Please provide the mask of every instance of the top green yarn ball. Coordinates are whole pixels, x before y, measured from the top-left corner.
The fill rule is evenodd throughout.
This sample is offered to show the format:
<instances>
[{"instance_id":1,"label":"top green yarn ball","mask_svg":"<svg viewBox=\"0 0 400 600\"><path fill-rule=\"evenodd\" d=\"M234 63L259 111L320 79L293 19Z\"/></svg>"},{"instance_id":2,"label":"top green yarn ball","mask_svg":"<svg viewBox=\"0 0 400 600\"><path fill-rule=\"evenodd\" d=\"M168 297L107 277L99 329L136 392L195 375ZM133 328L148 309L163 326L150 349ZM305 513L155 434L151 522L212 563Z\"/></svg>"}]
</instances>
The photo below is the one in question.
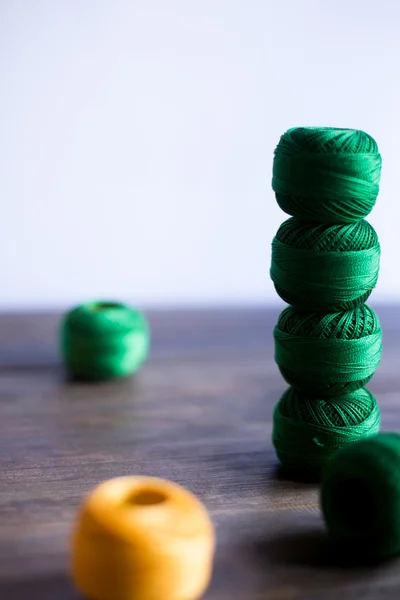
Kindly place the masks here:
<instances>
[{"instance_id":1,"label":"top green yarn ball","mask_svg":"<svg viewBox=\"0 0 400 600\"><path fill-rule=\"evenodd\" d=\"M291 129L283 134L275 151L272 185L278 203L283 211L299 219L325 223L352 223L365 218L371 211L378 195L381 169L381 159L376 142L372 137L363 131L328 127L300 127Z\"/></svg>"},{"instance_id":2,"label":"top green yarn ball","mask_svg":"<svg viewBox=\"0 0 400 600\"><path fill-rule=\"evenodd\" d=\"M149 345L149 326L143 313L123 304L111 302L93 302L78 306L67 313L61 325L61 351L67 367L71 373L82 379L93 380L103 380L130 375L138 369L147 356Z\"/></svg>"},{"instance_id":3,"label":"top green yarn ball","mask_svg":"<svg viewBox=\"0 0 400 600\"><path fill-rule=\"evenodd\" d=\"M382 433L367 439L351 444L337 452L325 465L322 473L321 496L321 506L327 526L335 541L343 544L343 548L352 556L366 555L370 558L380 559L396 554L400 554L400 435L396 433Z\"/></svg>"}]
</instances>

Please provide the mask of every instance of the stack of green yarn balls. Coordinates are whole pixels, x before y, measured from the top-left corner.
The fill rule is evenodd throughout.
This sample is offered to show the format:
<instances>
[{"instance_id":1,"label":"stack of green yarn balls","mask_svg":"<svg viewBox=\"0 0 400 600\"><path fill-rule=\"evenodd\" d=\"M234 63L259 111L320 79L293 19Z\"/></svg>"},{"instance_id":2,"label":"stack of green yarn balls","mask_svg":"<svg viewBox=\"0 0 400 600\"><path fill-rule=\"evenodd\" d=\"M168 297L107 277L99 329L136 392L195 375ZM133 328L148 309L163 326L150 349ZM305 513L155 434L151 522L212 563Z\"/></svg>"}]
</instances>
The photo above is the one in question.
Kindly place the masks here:
<instances>
[{"instance_id":1,"label":"stack of green yarn balls","mask_svg":"<svg viewBox=\"0 0 400 600\"><path fill-rule=\"evenodd\" d=\"M378 317L365 303L376 284L379 270L380 248L376 232L364 218L370 213L378 196L381 167L381 158L375 140L363 131L322 127L302 127L291 129L283 134L275 151L272 184L279 206L292 217L281 225L272 243L271 277L278 295L291 306L282 311L274 330L275 358L282 375L290 386L274 409L273 442L279 459L284 467L303 472L318 472L334 452L350 443L378 433L380 421L379 408L373 395L363 387L373 376L381 357L381 330Z\"/></svg>"}]
</instances>

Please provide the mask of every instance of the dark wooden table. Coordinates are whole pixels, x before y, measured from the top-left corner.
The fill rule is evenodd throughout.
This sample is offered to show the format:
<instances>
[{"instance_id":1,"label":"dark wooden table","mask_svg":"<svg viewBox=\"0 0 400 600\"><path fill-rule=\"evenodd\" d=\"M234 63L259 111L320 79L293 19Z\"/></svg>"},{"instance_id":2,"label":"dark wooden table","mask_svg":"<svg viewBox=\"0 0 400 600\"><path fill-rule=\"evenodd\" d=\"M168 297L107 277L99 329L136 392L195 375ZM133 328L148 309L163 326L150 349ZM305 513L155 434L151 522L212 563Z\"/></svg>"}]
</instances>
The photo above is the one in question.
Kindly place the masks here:
<instances>
[{"instance_id":1,"label":"dark wooden table","mask_svg":"<svg viewBox=\"0 0 400 600\"><path fill-rule=\"evenodd\" d=\"M285 387L273 360L272 327L279 311L255 310L154 312L149 314L153 332L152 356L135 380L91 385L67 382L57 356L57 315L2 315L0 319L0 600L72 600L78 598L68 579L69 537L74 514L83 496L100 481L124 474L148 474L176 480L200 496L208 508L216 526L218 540L213 581L205 596L207 600L390 599L400 598L400 559L375 567L345 567L331 551L319 510L317 486L281 478L270 439L272 409ZM385 334L383 361L370 386L381 404L383 430L400 427L400 308L378 308Z\"/></svg>"}]
</instances>

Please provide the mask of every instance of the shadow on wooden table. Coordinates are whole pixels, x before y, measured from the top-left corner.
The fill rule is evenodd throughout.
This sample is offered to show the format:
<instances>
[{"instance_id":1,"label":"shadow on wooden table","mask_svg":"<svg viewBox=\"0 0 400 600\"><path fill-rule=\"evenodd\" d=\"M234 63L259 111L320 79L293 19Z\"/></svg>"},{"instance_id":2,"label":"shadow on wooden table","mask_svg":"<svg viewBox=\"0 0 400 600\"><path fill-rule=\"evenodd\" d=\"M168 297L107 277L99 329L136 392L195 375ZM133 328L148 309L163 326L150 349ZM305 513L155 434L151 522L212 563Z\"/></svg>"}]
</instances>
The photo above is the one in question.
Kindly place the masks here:
<instances>
[{"instance_id":1,"label":"shadow on wooden table","mask_svg":"<svg viewBox=\"0 0 400 600\"><path fill-rule=\"evenodd\" d=\"M314 485L318 485L321 478L321 474L320 470L301 472L292 469L286 468L281 465L277 465L274 472L274 476L277 481L295 482L297 484L304 484L306 487L310 484Z\"/></svg>"},{"instance_id":2,"label":"shadow on wooden table","mask_svg":"<svg viewBox=\"0 0 400 600\"><path fill-rule=\"evenodd\" d=\"M322 530L311 529L308 531L298 532L264 540L255 543L253 548L256 559L262 560L267 559L269 563L303 566L330 569L355 569L367 569L390 563L391 559L378 560L364 556L350 548L346 549L333 543L326 532Z\"/></svg>"}]
</instances>

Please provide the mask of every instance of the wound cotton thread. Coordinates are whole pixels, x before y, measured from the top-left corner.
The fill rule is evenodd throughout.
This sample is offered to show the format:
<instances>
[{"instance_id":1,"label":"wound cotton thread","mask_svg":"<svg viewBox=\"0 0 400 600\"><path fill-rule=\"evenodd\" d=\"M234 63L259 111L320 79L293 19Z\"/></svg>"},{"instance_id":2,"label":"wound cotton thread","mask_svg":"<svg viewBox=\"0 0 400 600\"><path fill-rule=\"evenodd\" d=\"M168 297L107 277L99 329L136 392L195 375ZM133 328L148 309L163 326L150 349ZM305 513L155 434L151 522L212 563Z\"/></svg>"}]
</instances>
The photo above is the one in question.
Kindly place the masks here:
<instances>
[{"instance_id":1,"label":"wound cotton thread","mask_svg":"<svg viewBox=\"0 0 400 600\"><path fill-rule=\"evenodd\" d=\"M285 468L292 471L306 470L318 474L321 468L327 460L331 456L339 449L362 438L373 435L379 431L380 419L380 413L375 397L367 390L362 388L334 398L320 398L289 388L283 395L275 408L273 418L273 443L280 461Z\"/></svg>"},{"instance_id":2,"label":"wound cotton thread","mask_svg":"<svg viewBox=\"0 0 400 600\"><path fill-rule=\"evenodd\" d=\"M328 225L324 224L310 224L291 218L284 222L279 229L272 243L271 278L280 297L290 304L298 308L316 311L341 311L353 308L366 301L376 284L379 272L380 250L377 233L367 221L349 224Z\"/></svg>"},{"instance_id":3,"label":"wound cotton thread","mask_svg":"<svg viewBox=\"0 0 400 600\"><path fill-rule=\"evenodd\" d=\"M396 433L383 433L342 448L327 462L323 469L320 496L321 507L326 524L333 540L339 544L341 551L351 558L355 556L380 559L400 553L400 435Z\"/></svg>"},{"instance_id":4,"label":"wound cotton thread","mask_svg":"<svg viewBox=\"0 0 400 600\"><path fill-rule=\"evenodd\" d=\"M84 499L76 520L73 535L72 561L72 578L77 589L86 598L97 600L174 600L180 599L196 600L202 596L211 578L215 545L214 528L204 504L188 490L173 482L152 477L140 476L125 476L103 482Z\"/></svg>"},{"instance_id":5,"label":"wound cotton thread","mask_svg":"<svg viewBox=\"0 0 400 600\"><path fill-rule=\"evenodd\" d=\"M327 127L298 127L289 130L283 134L275 151L272 184L279 205L283 211L299 219L324 223L349 223L356 222L366 217L373 208L378 194L381 169L381 158L375 140L364 131Z\"/></svg>"},{"instance_id":6,"label":"wound cotton thread","mask_svg":"<svg viewBox=\"0 0 400 600\"><path fill-rule=\"evenodd\" d=\"M375 399L363 386L371 379L380 361L382 342L379 321L374 311L364 304L376 284L379 270L380 248L376 232L364 219L374 205L379 189L381 159L376 141L363 131L326 127L300 127L291 129L283 134L275 151L272 184L279 206L293 217L281 225L273 241L270 274L278 294L292 306L283 311L274 330L275 359L284 378L291 385L276 406L274 413L273 442L282 466L308 474L317 471L337 449L377 432L379 428L379 410Z\"/></svg>"},{"instance_id":7,"label":"wound cotton thread","mask_svg":"<svg viewBox=\"0 0 400 600\"><path fill-rule=\"evenodd\" d=\"M380 362L382 346L382 336L379 320L375 312L368 306L362 305L355 309L343 312L322 314L305 312L289 307L282 312L274 329L275 349L275 358L282 375L289 384L302 391L315 395L335 396L360 388L370 380Z\"/></svg>"},{"instance_id":8,"label":"wound cotton thread","mask_svg":"<svg viewBox=\"0 0 400 600\"><path fill-rule=\"evenodd\" d=\"M99 301L77 306L66 314L61 325L61 352L68 370L75 376L82 379L96 381L128 376L136 372L146 358L148 353L150 336L148 323L143 313L121 303Z\"/></svg>"}]
</instances>

